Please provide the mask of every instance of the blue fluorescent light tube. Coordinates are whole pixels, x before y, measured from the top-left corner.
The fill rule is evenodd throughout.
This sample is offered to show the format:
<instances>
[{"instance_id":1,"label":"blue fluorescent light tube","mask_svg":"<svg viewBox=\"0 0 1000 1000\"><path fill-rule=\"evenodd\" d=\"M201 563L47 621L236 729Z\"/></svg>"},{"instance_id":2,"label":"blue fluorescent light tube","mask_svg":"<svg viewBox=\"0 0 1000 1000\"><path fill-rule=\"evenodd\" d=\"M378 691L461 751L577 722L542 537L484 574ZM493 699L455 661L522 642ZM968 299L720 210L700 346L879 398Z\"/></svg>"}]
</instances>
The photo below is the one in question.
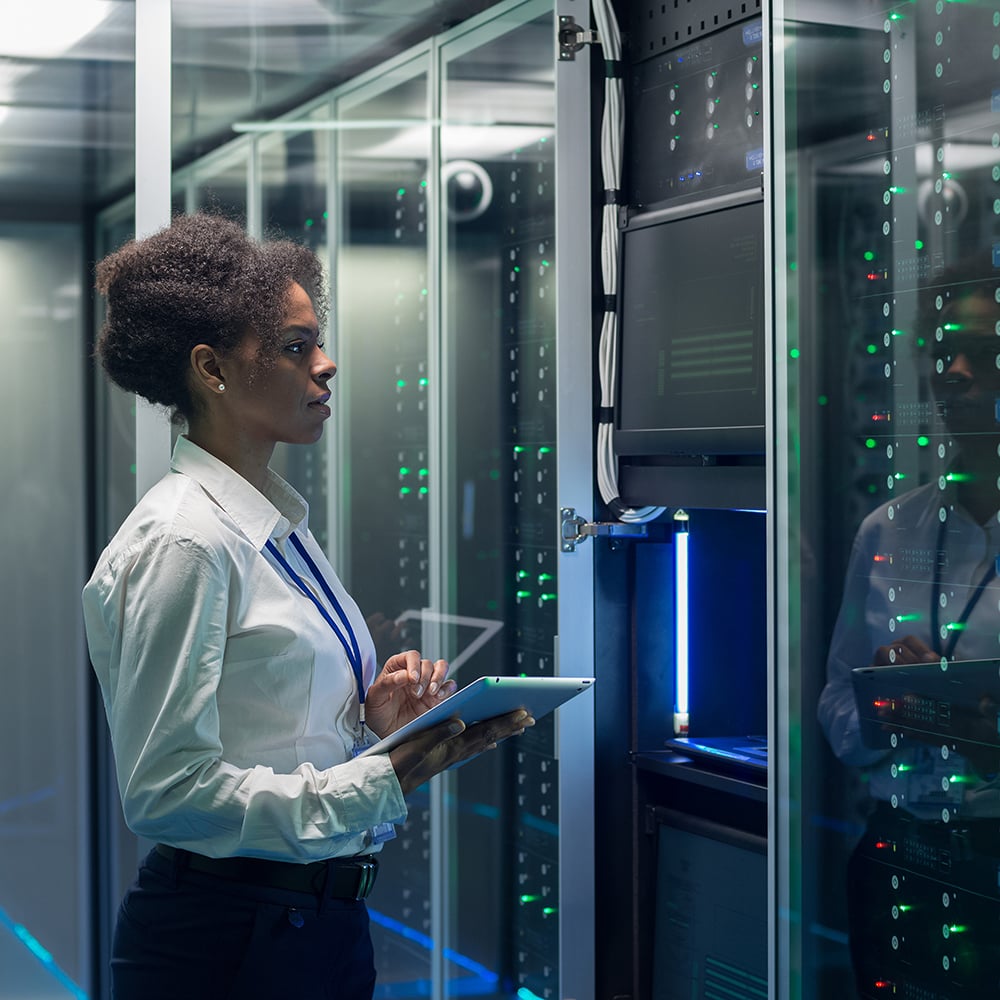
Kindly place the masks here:
<instances>
[{"instance_id":1,"label":"blue fluorescent light tube","mask_svg":"<svg viewBox=\"0 0 1000 1000\"><path fill-rule=\"evenodd\" d=\"M684 510L678 510L674 516L675 581L675 707L673 721L675 735L687 735L689 728L689 519Z\"/></svg>"}]
</instances>

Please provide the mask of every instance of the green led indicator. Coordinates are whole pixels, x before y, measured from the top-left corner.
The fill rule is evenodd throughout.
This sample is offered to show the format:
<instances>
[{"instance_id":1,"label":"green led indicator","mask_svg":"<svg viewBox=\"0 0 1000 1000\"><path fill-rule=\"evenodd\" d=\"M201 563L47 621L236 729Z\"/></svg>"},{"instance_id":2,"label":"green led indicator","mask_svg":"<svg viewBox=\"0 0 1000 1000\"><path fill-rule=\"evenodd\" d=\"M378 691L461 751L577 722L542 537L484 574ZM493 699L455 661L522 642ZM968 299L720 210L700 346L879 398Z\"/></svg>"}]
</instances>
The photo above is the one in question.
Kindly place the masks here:
<instances>
[{"instance_id":1,"label":"green led indicator","mask_svg":"<svg viewBox=\"0 0 1000 1000\"><path fill-rule=\"evenodd\" d=\"M515 266L514 269L513 269L515 273L519 273L520 272L520 268L519 266Z\"/></svg>"},{"instance_id":2,"label":"green led indicator","mask_svg":"<svg viewBox=\"0 0 1000 1000\"><path fill-rule=\"evenodd\" d=\"M525 450L524 446L514 446L513 450L515 454L519 454L525 451Z\"/></svg>"},{"instance_id":3,"label":"green led indicator","mask_svg":"<svg viewBox=\"0 0 1000 1000\"><path fill-rule=\"evenodd\" d=\"M547 573L540 573L537 578L538 582L541 583L553 579L552 575Z\"/></svg>"},{"instance_id":4,"label":"green led indicator","mask_svg":"<svg viewBox=\"0 0 1000 1000\"><path fill-rule=\"evenodd\" d=\"M544 915L550 915L554 914L558 912L556 908L550 907L545 907L542 911Z\"/></svg>"},{"instance_id":5,"label":"green led indicator","mask_svg":"<svg viewBox=\"0 0 1000 1000\"><path fill-rule=\"evenodd\" d=\"M901 764L897 766L897 772L901 773L906 772L912 770L912 765Z\"/></svg>"},{"instance_id":6,"label":"green led indicator","mask_svg":"<svg viewBox=\"0 0 1000 1000\"><path fill-rule=\"evenodd\" d=\"M965 473L948 473L945 477L947 481L959 483L972 481L972 475Z\"/></svg>"},{"instance_id":7,"label":"green led indicator","mask_svg":"<svg viewBox=\"0 0 1000 1000\"><path fill-rule=\"evenodd\" d=\"M922 435L917 438L917 443L919 447L926 447L929 445L930 441L928 437L924 435Z\"/></svg>"},{"instance_id":8,"label":"green led indicator","mask_svg":"<svg viewBox=\"0 0 1000 1000\"><path fill-rule=\"evenodd\" d=\"M422 485L419 489L419 493L425 496L428 492L428 487Z\"/></svg>"},{"instance_id":9,"label":"green led indicator","mask_svg":"<svg viewBox=\"0 0 1000 1000\"><path fill-rule=\"evenodd\" d=\"M956 323L947 323L943 325L943 330L951 332L959 331L963 329L963 325Z\"/></svg>"},{"instance_id":10,"label":"green led indicator","mask_svg":"<svg viewBox=\"0 0 1000 1000\"><path fill-rule=\"evenodd\" d=\"M905 331L898 329L891 330L891 335L895 337L896 336L900 336L905 335Z\"/></svg>"},{"instance_id":11,"label":"green led indicator","mask_svg":"<svg viewBox=\"0 0 1000 1000\"><path fill-rule=\"evenodd\" d=\"M911 912L913 906L904 904L899 906L898 908L901 913Z\"/></svg>"},{"instance_id":12,"label":"green led indicator","mask_svg":"<svg viewBox=\"0 0 1000 1000\"><path fill-rule=\"evenodd\" d=\"M894 11L889 14L889 20L894 21L898 21L903 19L903 15Z\"/></svg>"},{"instance_id":13,"label":"green led indicator","mask_svg":"<svg viewBox=\"0 0 1000 1000\"><path fill-rule=\"evenodd\" d=\"M926 343L926 339L923 337L917 337L917 347L923 347Z\"/></svg>"},{"instance_id":14,"label":"green led indicator","mask_svg":"<svg viewBox=\"0 0 1000 1000\"><path fill-rule=\"evenodd\" d=\"M953 175L949 172L943 172L942 174L942 178L947 180L948 179L952 179Z\"/></svg>"},{"instance_id":15,"label":"green led indicator","mask_svg":"<svg viewBox=\"0 0 1000 1000\"><path fill-rule=\"evenodd\" d=\"M546 267L550 266L550 261L544 259L541 261L542 265L542 266Z\"/></svg>"},{"instance_id":16,"label":"green led indicator","mask_svg":"<svg viewBox=\"0 0 1000 1000\"><path fill-rule=\"evenodd\" d=\"M135 463L131 463L133 464L130 464L130 474L134 476L134 474L135 476L137 471L137 467Z\"/></svg>"},{"instance_id":17,"label":"green led indicator","mask_svg":"<svg viewBox=\"0 0 1000 1000\"><path fill-rule=\"evenodd\" d=\"M876 354L878 349L876 344L870 344L866 346L867 353L872 354Z\"/></svg>"},{"instance_id":18,"label":"green led indicator","mask_svg":"<svg viewBox=\"0 0 1000 1000\"><path fill-rule=\"evenodd\" d=\"M713 129L717 129L720 127L718 123L713 123Z\"/></svg>"},{"instance_id":19,"label":"green led indicator","mask_svg":"<svg viewBox=\"0 0 1000 1000\"><path fill-rule=\"evenodd\" d=\"M516 575L517 579L521 580L526 578L530 575L528 571L524 570L519 570Z\"/></svg>"},{"instance_id":20,"label":"green led indicator","mask_svg":"<svg viewBox=\"0 0 1000 1000\"><path fill-rule=\"evenodd\" d=\"M546 446L538 447L538 454L540 455L547 454L551 452L551 448Z\"/></svg>"},{"instance_id":21,"label":"green led indicator","mask_svg":"<svg viewBox=\"0 0 1000 1000\"><path fill-rule=\"evenodd\" d=\"M308 228L313 226L315 221L311 218L307 218L305 221L305 226Z\"/></svg>"},{"instance_id":22,"label":"green led indicator","mask_svg":"<svg viewBox=\"0 0 1000 1000\"><path fill-rule=\"evenodd\" d=\"M324 211L322 214L323 219L326 220L330 217L328 211Z\"/></svg>"},{"instance_id":23,"label":"green led indicator","mask_svg":"<svg viewBox=\"0 0 1000 1000\"><path fill-rule=\"evenodd\" d=\"M872 438L868 438L865 442L865 446L869 449L873 449L877 446L877 442Z\"/></svg>"},{"instance_id":24,"label":"green led indicator","mask_svg":"<svg viewBox=\"0 0 1000 1000\"><path fill-rule=\"evenodd\" d=\"M954 631L958 632L966 630L966 624L961 622L951 622L946 625L946 629L949 631Z\"/></svg>"},{"instance_id":25,"label":"green led indicator","mask_svg":"<svg viewBox=\"0 0 1000 1000\"><path fill-rule=\"evenodd\" d=\"M540 595L540 600L545 602L555 600L557 596L555 593L544 593Z\"/></svg>"},{"instance_id":26,"label":"green led indicator","mask_svg":"<svg viewBox=\"0 0 1000 1000\"><path fill-rule=\"evenodd\" d=\"M422 188L426 188L427 186L427 182L426 180L422 180L420 184L421 189Z\"/></svg>"},{"instance_id":27,"label":"green led indicator","mask_svg":"<svg viewBox=\"0 0 1000 1000\"><path fill-rule=\"evenodd\" d=\"M419 385L423 387L427 386L429 382L428 378L424 377L419 379Z\"/></svg>"},{"instance_id":28,"label":"green led indicator","mask_svg":"<svg viewBox=\"0 0 1000 1000\"><path fill-rule=\"evenodd\" d=\"M398 388L402 388L406 386L407 384L405 380L404 379L401 379L397 380L396 385Z\"/></svg>"},{"instance_id":29,"label":"green led indicator","mask_svg":"<svg viewBox=\"0 0 1000 1000\"><path fill-rule=\"evenodd\" d=\"M406 189L401 187L402 188L399 188L397 192L397 196L400 197L404 196L406 193Z\"/></svg>"},{"instance_id":30,"label":"green led indicator","mask_svg":"<svg viewBox=\"0 0 1000 1000\"><path fill-rule=\"evenodd\" d=\"M790 357L797 360L800 356L800 352L798 348L794 348L790 350Z\"/></svg>"},{"instance_id":31,"label":"green led indicator","mask_svg":"<svg viewBox=\"0 0 1000 1000\"><path fill-rule=\"evenodd\" d=\"M789 265L789 270L793 272L797 271L797 261L790 261L788 267Z\"/></svg>"},{"instance_id":32,"label":"green led indicator","mask_svg":"<svg viewBox=\"0 0 1000 1000\"><path fill-rule=\"evenodd\" d=\"M917 621L921 620L921 615L918 613L912 613L895 616L898 623L903 623Z\"/></svg>"},{"instance_id":33,"label":"green led indicator","mask_svg":"<svg viewBox=\"0 0 1000 1000\"><path fill-rule=\"evenodd\" d=\"M425 297L428 293L428 289L426 288L422 288L420 294Z\"/></svg>"},{"instance_id":34,"label":"green led indicator","mask_svg":"<svg viewBox=\"0 0 1000 1000\"><path fill-rule=\"evenodd\" d=\"M428 476L430 471L426 468L422 468L418 470L418 476L422 478Z\"/></svg>"},{"instance_id":35,"label":"green led indicator","mask_svg":"<svg viewBox=\"0 0 1000 1000\"><path fill-rule=\"evenodd\" d=\"M864 259L869 262L875 260L875 254L871 251L866 251L864 254Z\"/></svg>"},{"instance_id":36,"label":"green led indicator","mask_svg":"<svg viewBox=\"0 0 1000 1000\"><path fill-rule=\"evenodd\" d=\"M890 192L894 194L902 194L907 193L907 188L903 186L894 185L889 188Z\"/></svg>"},{"instance_id":37,"label":"green led indicator","mask_svg":"<svg viewBox=\"0 0 1000 1000\"><path fill-rule=\"evenodd\" d=\"M400 495L408 495L412 490L408 487L402 487L399 491Z\"/></svg>"},{"instance_id":38,"label":"green led indicator","mask_svg":"<svg viewBox=\"0 0 1000 1000\"><path fill-rule=\"evenodd\" d=\"M919 239L915 241L914 246L916 250L922 250L924 247L924 242Z\"/></svg>"},{"instance_id":39,"label":"green led indicator","mask_svg":"<svg viewBox=\"0 0 1000 1000\"><path fill-rule=\"evenodd\" d=\"M525 590L520 590L516 592L516 597L520 599L531 597L533 592Z\"/></svg>"},{"instance_id":40,"label":"green led indicator","mask_svg":"<svg viewBox=\"0 0 1000 1000\"><path fill-rule=\"evenodd\" d=\"M821 406L826 406L829 401L827 395L820 395L818 398L818 404Z\"/></svg>"},{"instance_id":41,"label":"green led indicator","mask_svg":"<svg viewBox=\"0 0 1000 1000\"><path fill-rule=\"evenodd\" d=\"M949 782L955 784L970 783L972 779L968 776L964 775L953 775L949 777Z\"/></svg>"},{"instance_id":42,"label":"green led indicator","mask_svg":"<svg viewBox=\"0 0 1000 1000\"><path fill-rule=\"evenodd\" d=\"M404 466L399 468L399 474L402 476L408 475L411 470L407 467Z\"/></svg>"},{"instance_id":43,"label":"green led indicator","mask_svg":"<svg viewBox=\"0 0 1000 1000\"><path fill-rule=\"evenodd\" d=\"M951 933L956 934L964 933L967 929L967 925L950 925L949 930Z\"/></svg>"},{"instance_id":44,"label":"green led indicator","mask_svg":"<svg viewBox=\"0 0 1000 1000\"><path fill-rule=\"evenodd\" d=\"M523 904L537 901L541 898L536 895L525 894L520 896L520 902Z\"/></svg>"}]
</instances>

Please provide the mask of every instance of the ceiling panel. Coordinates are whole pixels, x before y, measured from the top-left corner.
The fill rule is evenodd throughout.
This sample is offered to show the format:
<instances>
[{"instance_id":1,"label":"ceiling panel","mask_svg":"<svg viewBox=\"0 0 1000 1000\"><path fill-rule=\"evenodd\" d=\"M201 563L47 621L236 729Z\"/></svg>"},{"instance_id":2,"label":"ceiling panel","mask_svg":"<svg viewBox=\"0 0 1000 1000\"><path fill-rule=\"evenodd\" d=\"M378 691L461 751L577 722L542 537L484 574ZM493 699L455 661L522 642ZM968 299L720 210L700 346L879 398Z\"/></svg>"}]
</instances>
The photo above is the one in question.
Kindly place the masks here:
<instances>
[{"instance_id":1,"label":"ceiling panel","mask_svg":"<svg viewBox=\"0 0 1000 1000\"><path fill-rule=\"evenodd\" d=\"M62 217L82 214L121 196L130 189L134 154L134 0L0 0L0 217ZM173 0L173 146L178 166L233 138L232 122L275 116L349 79L402 50L492 5L490 0Z\"/></svg>"}]
</instances>

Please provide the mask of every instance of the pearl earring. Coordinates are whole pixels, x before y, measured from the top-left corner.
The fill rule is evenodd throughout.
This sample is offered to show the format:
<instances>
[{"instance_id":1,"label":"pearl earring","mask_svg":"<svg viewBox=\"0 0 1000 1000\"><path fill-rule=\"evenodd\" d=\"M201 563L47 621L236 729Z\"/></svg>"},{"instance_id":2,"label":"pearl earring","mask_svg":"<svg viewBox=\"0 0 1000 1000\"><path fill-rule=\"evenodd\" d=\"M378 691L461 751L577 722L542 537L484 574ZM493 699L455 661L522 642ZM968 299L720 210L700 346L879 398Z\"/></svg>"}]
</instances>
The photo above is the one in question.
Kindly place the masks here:
<instances>
[{"instance_id":1,"label":"pearl earring","mask_svg":"<svg viewBox=\"0 0 1000 1000\"><path fill-rule=\"evenodd\" d=\"M226 386L225 385L225 384L220 382L218 386L218 391L221 392L225 391Z\"/></svg>"}]
</instances>

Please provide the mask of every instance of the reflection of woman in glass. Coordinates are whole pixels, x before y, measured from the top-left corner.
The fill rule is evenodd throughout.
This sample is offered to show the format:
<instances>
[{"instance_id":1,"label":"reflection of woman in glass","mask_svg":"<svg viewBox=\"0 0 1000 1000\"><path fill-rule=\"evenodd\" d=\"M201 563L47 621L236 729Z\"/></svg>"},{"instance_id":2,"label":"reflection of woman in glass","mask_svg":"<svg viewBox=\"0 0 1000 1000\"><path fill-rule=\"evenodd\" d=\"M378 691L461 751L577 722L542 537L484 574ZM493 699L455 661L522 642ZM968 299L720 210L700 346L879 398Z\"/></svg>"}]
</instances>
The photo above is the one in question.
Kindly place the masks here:
<instances>
[{"instance_id":1,"label":"reflection of woman in glass","mask_svg":"<svg viewBox=\"0 0 1000 1000\"><path fill-rule=\"evenodd\" d=\"M894 750L864 743L850 675L854 667L993 658L1000 658L1000 582L995 571L1000 549L1000 456L1000 307L997 300L998 279L963 267L948 275L940 288L940 312L926 335L934 350L934 390L948 434L958 449L956 458L942 476L878 508L864 520L854 541L842 603L829 652L826 684L819 702L818 717L834 752L844 764L864 769L872 810L869 831L905 819L935 827L1000 815L1000 785L997 753L987 745L999 743L993 692L965 692L965 700L980 707L972 718L953 720L984 741L985 751L971 759L941 753L941 737L921 741L914 732ZM849 873L849 913L855 969L871 965L863 958L881 921L884 891L864 883L856 850Z\"/></svg>"},{"instance_id":2,"label":"reflection of woman in glass","mask_svg":"<svg viewBox=\"0 0 1000 1000\"><path fill-rule=\"evenodd\" d=\"M390 657L380 672L364 620L309 532L305 500L267 467L276 443L315 443L329 414L330 384L336 370L320 342L323 302L320 263L306 248L287 242L256 244L231 222L197 214L111 255L98 266L98 286L110 308L98 347L106 371L119 386L174 409L188 424L175 449L170 473L142 499L103 553L83 594L88 640L108 716L126 822L136 833L156 841L119 913L112 958L113 994L117 999L371 997L375 978L365 902L377 872L377 853L407 812L403 796L437 773L523 729L533 721L523 711L466 729L458 721L446 723L384 755L355 756L377 736L386 736L454 690L443 661L432 662L413 650Z\"/></svg>"}]
</instances>

